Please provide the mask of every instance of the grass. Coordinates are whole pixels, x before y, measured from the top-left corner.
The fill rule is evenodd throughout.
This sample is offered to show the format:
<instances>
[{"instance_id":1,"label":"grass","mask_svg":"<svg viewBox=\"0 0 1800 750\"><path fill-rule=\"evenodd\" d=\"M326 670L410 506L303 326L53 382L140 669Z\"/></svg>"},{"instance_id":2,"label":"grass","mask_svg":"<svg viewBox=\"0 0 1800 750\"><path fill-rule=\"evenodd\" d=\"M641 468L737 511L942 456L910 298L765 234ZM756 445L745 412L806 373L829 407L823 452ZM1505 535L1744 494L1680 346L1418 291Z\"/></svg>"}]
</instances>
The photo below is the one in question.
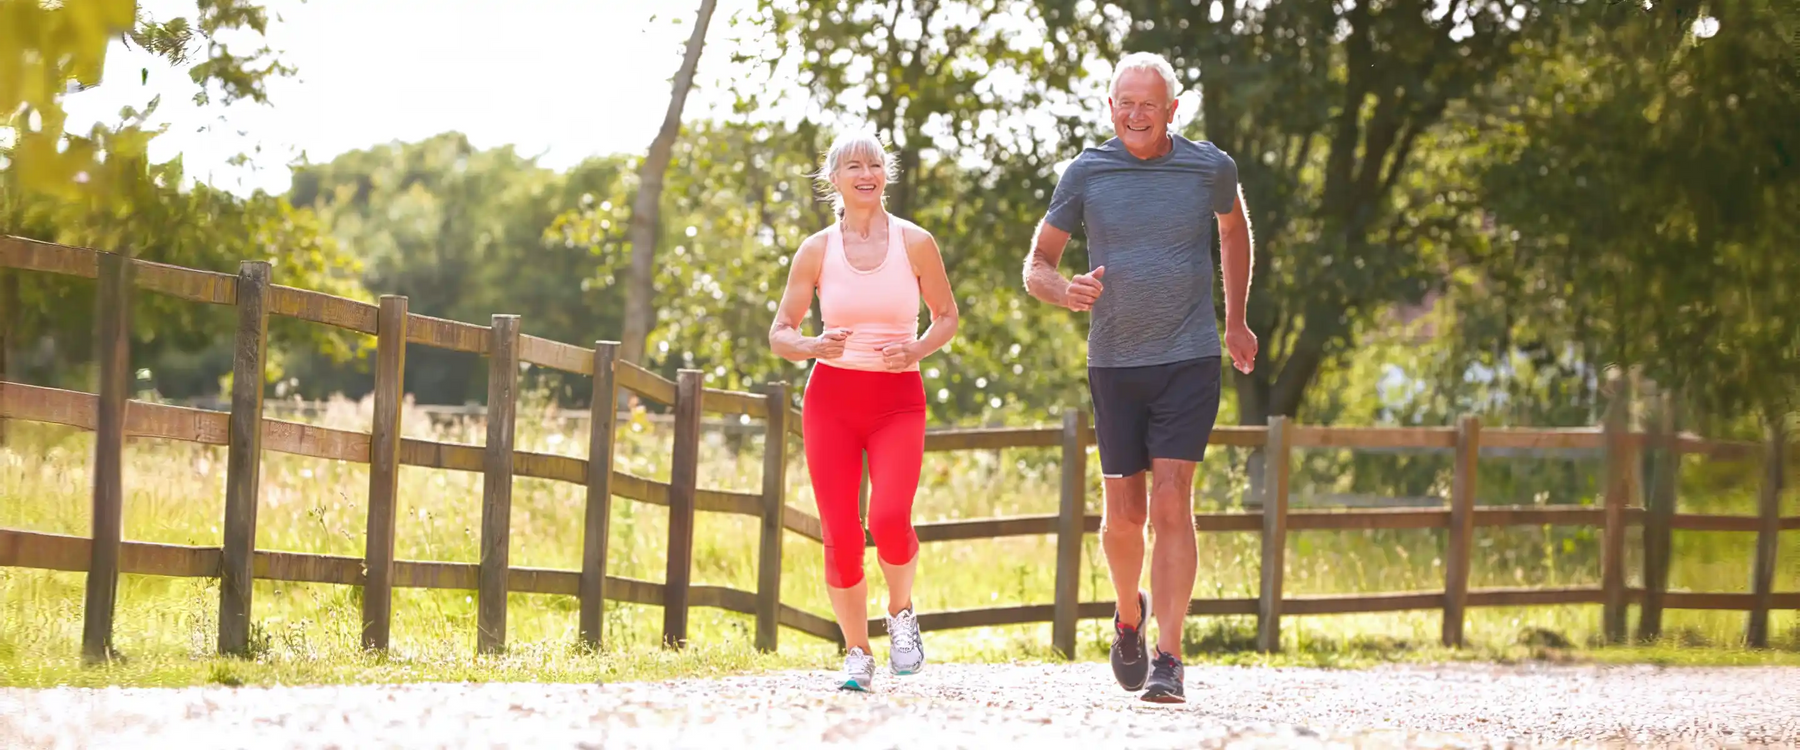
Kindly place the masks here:
<instances>
[{"instance_id":1,"label":"grass","mask_svg":"<svg viewBox=\"0 0 1800 750\"><path fill-rule=\"evenodd\" d=\"M747 616L699 607L690 613L690 649L676 655L659 650L661 614L657 607L609 603L603 650L579 648L573 596L511 595L506 656L474 657L475 592L400 589L394 593L394 649L383 657L357 649L360 595L355 587L258 581L253 596L255 655L247 660L215 658L217 581L126 575L120 581L114 640L127 662L93 670L79 666L83 574L0 568L0 684L235 684L450 680L617 680L797 667L836 668L835 646L785 630L779 655L759 655L749 648L754 622ZM1800 663L1800 623L1792 612L1774 612L1775 650L1743 650L1744 613L1669 611L1663 644L1598 649L1599 606L1471 609L1464 651L1438 649L1439 612L1283 618L1283 654L1261 655L1251 649L1254 617L1189 618L1183 634L1191 660L1230 663L1349 666L1391 661L1540 659L1672 663ZM265 452L257 537L259 549L362 555L367 466ZM144 439L127 446L125 539L179 544L220 545L225 473L225 449ZM1292 595L1442 589L1444 532L1405 530L1290 533L1285 589ZM12 440L0 453L0 527L86 536L89 526L91 434L50 426L12 423ZM918 521L1055 513L1058 501L1058 448L928 454L915 512ZM1048 603L1054 582L1054 538L1048 536L925 544L915 602L920 611ZM474 562L478 559L481 474L404 467L400 472L399 559ZM1478 531L1471 583L1473 587L1597 585L1599 537L1591 528L1518 527ZM577 570L584 489L544 480L518 479L513 493L512 564ZM1597 461L1483 460L1480 503L1519 504L1561 498L1591 504ZM1676 532L1673 590L1746 591L1754 545L1753 534ZM696 523L693 581L755 590L757 519L701 513ZM612 506L609 573L661 581L667 510L617 498ZM935 661L1051 660L1048 623L927 633ZM1253 598L1258 590L1258 537L1253 532L1203 534L1195 597ZM1382 473L1420 475L1415 459L1308 450L1295 458L1294 496L1358 490ZM1754 466L1696 462L1683 468L1682 511L1751 513L1758 474ZM759 491L762 439L714 431L703 439L700 483L711 488ZM783 544L782 601L827 616L819 545L789 533ZM537 404L519 411L518 449L585 457L585 424L560 422ZM666 480L671 436L645 418L619 427L617 467ZM1202 509L1234 508L1244 493L1247 451L1215 447L1195 483ZM402 419L409 437L479 445L485 436L479 420L437 424L411 410ZM1085 538L1080 596L1089 601L1112 598L1096 535ZM340 400L307 421L366 432L370 405ZM811 511L813 502L798 441L791 441L787 502ZM1800 534L1783 538L1776 590L1800 590ZM1104 659L1110 629L1105 621L1081 622L1077 658ZM1101 505L1096 457L1089 456L1088 508L1097 514ZM1449 480L1445 470L1426 468L1426 491L1441 495ZM879 573L870 559L872 616L885 605ZM1639 585L1636 533L1630 539L1632 585Z\"/></svg>"}]
</instances>

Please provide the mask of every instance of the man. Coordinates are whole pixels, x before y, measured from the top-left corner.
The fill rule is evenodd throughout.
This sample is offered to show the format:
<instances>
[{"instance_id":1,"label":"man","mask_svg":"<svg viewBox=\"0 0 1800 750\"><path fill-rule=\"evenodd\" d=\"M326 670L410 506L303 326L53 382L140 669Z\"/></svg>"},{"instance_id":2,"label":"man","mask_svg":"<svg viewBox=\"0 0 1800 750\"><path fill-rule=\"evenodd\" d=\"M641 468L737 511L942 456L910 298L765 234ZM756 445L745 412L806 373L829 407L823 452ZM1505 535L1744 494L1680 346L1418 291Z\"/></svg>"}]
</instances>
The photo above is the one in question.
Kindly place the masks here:
<instances>
[{"instance_id":1,"label":"man","mask_svg":"<svg viewBox=\"0 0 1800 750\"><path fill-rule=\"evenodd\" d=\"M1024 268L1028 292L1047 303L1090 313L1088 373L1105 495L1101 540L1117 595L1111 663L1119 685L1153 702L1184 702L1181 630L1196 578L1197 550L1193 521L1192 480L1196 463L1203 459L1218 410L1222 372L1214 305L1210 213L1218 218L1225 294L1225 347L1239 371L1251 372L1258 346L1244 319L1252 257L1250 229L1233 159L1218 147L1168 132L1177 109L1177 86L1171 66L1160 56L1136 52L1116 67L1108 101L1116 138L1082 151L1061 176ZM1057 268L1070 235L1079 226L1085 226L1091 270L1068 280ZM1147 519L1154 534L1148 597L1140 589ZM1144 624L1152 612L1159 628L1155 654L1145 654Z\"/></svg>"}]
</instances>

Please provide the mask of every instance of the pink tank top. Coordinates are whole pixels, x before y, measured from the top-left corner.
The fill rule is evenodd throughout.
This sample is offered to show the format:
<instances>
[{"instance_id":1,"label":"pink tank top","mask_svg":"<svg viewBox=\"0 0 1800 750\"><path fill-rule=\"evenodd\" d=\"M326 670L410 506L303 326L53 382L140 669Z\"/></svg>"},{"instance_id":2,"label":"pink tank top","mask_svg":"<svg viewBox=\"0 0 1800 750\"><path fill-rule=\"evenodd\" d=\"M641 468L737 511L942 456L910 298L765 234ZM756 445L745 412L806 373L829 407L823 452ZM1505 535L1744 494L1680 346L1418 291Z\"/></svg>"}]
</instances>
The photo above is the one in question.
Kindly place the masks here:
<instances>
[{"instance_id":1,"label":"pink tank top","mask_svg":"<svg viewBox=\"0 0 1800 750\"><path fill-rule=\"evenodd\" d=\"M818 283L823 330L842 328L851 331L840 358L817 360L838 367L862 370L886 371L881 349L891 344L917 341L921 299L919 282L912 269L903 238L900 219L888 215L888 247L880 265L869 271L851 266L845 252L841 224L834 223L828 231L828 244ZM915 362L906 371L919 370Z\"/></svg>"}]
</instances>

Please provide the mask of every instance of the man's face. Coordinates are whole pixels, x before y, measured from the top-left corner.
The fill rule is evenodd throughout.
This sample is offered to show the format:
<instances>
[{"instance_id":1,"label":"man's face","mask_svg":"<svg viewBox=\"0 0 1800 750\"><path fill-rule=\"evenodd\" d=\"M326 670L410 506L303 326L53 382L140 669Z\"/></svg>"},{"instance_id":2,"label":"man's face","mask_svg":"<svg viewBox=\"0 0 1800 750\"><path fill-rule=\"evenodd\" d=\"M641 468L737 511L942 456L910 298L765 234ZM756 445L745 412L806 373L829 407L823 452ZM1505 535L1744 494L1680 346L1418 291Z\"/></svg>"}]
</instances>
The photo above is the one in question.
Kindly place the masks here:
<instances>
[{"instance_id":1,"label":"man's face","mask_svg":"<svg viewBox=\"0 0 1800 750\"><path fill-rule=\"evenodd\" d=\"M1150 151L1159 148L1172 121L1177 102L1169 100L1167 85L1156 71L1138 69L1130 71L1121 76L1109 101L1115 133L1133 151Z\"/></svg>"}]
</instances>

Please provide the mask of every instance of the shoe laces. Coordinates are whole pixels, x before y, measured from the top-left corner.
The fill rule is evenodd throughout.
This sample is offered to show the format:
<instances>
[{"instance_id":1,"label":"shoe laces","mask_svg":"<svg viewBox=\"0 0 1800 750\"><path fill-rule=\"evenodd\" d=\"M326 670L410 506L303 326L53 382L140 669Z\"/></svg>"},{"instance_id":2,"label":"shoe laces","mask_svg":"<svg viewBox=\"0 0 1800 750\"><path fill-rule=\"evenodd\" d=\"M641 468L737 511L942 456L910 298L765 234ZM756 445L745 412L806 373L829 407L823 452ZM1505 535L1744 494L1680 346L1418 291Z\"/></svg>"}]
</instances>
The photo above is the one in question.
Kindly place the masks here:
<instances>
[{"instance_id":1,"label":"shoe laces","mask_svg":"<svg viewBox=\"0 0 1800 750\"><path fill-rule=\"evenodd\" d=\"M852 648L845 655L845 669L850 672L872 671L874 661L872 656L863 652L861 648Z\"/></svg>"},{"instance_id":2,"label":"shoe laces","mask_svg":"<svg viewBox=\"0 0 1800 750\"><path fill-rule=\"evenodd\" d=\"M920 648L920 635L915 617L910 609L903 611L896 615L890 615L888 619L888 629L893 649L904 651L914 651Z\"/></svg>"},{"instance_id":3,"label":"shoe laces","mask_svg":"<svg viewBox=\"0 0 1800 750\"><path fill-rule=\"evenodd\" d=\"M1163 653L1158 653L1153 662L1153 670L1158 677L1174 680L1182 666L1180 661L1173 654Z\"/></svg>"}]
</instances>

